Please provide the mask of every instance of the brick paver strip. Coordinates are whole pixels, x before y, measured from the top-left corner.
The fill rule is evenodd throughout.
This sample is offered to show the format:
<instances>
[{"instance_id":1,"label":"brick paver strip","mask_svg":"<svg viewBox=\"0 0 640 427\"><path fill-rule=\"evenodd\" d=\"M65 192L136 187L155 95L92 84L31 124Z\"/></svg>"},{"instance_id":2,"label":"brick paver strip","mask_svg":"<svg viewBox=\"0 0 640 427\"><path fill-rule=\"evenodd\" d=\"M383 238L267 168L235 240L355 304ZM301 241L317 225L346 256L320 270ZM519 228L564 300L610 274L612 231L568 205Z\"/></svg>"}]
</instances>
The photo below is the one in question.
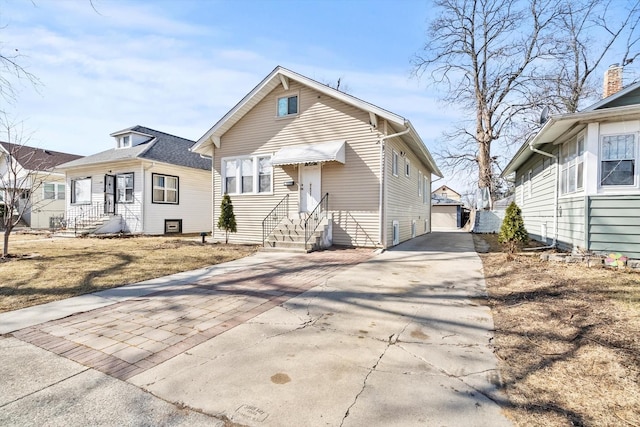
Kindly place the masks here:
<instances>
[{"instance_id":1,"label":"brick paver strip","mask_svg":"<svg viewBox=\"0 0 640 427\"><path fill-rule=\"evenodd\" d=\"M301 255L282 261L259 265L249 271L238 271L197 280L190 284L170 287L152 294L16 331L12 334L17 338L123 380L130 378L237 326L324 282L341 270L364 261L373 255L372 250L352 249L340 249Z\"/></svg>"}]
</instances>

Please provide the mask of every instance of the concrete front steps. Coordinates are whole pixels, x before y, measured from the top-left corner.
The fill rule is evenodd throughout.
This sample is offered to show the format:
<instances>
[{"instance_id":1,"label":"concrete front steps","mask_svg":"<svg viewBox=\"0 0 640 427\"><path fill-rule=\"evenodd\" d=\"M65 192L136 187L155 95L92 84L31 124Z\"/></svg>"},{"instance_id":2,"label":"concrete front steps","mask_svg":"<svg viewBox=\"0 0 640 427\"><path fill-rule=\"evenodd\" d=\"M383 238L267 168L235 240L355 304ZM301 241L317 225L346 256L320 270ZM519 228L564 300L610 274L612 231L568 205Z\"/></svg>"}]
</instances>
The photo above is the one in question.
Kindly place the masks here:
<instances>
[{"instance_id":1,"label":"concrete front steps","mask_svg":"<svg viewBox=\"0 0 640 427\"><path fill-rule=\"evenodd\" d=\"M89 235L93 234L101 228L112 221L117 217L119 221L119 216L107 215L100 218L90 221L80 222L76 228L72 225L68 225L68 228L59 230L54 233L54 237L80 237Z\"/></svg>"},{"instance_id":2,"label":"concrete front steps","mask_svg":"<svg viewBox=\"0 0 640 427\"><path fill-rule=\"evenodd\" d=\"M310 238L308 243L305 246L305 240L304 219L285 219L277 226L265 241L263 250L277 250L291 252L299 252L306 253L319 250L324 249L330 246L330 236L328 236L330 227L329 219L325 218L320 224Z\"/></svg>"}]
</instances>

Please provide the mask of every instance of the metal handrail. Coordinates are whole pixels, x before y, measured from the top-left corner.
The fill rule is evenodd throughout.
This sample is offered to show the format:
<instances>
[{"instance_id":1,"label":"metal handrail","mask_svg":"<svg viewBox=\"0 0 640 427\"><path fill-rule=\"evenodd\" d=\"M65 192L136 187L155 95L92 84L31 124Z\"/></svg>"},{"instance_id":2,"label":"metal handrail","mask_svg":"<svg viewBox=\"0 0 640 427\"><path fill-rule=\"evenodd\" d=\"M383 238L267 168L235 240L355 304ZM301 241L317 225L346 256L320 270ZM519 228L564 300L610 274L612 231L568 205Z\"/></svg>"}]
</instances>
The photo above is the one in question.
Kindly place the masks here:
<instances>
[{"instance_id":1,"label":"metal handrail","mask_svg":"<svg viewBox=\"0 0 640 427\"><path fill-rule=\"evenodd\" d=\"M263 237L262 241L263 247L266 240L269 235L278 225L284 219L289 217L289 194L287 194L272 210L263 220L262 223Z\"/></svg>"},{"instance_id":2,"label":"metal handrail","mask_svg":"<svg viewBox=\"0 0 640 427\"><path fill-rule=\"evenodd\" d=\"M70 224L68 222L72 221L74 229L74 234L77 235L78 229L95 222L104 217L105 215L103 202L94 202L94 203L82 205L74 206L67 212L67 228Z\"/></svg>"},{"instance_id":3,"label":"metal handrail","mask_svg":"<svg viewBox=\"0 0 640 427\"><path fill-rule=\"evenodd\" d=\"M305 249L307 248L307 244L311 237L325 217L328 210L328 203L329 193L326 193L313 211L309 215L305 221L304 227L305 229Z\"/></svg>"}]
</instances>

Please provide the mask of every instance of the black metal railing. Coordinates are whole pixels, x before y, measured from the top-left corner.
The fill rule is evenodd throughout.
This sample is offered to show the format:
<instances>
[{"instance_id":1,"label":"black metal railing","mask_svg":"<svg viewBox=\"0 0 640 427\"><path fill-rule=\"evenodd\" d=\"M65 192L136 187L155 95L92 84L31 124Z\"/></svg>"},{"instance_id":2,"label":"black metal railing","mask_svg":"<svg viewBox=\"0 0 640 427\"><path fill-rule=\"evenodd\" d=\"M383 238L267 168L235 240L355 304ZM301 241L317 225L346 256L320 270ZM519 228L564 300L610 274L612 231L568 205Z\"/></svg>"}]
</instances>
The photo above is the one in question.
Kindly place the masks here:
<instances>
[{"instance_id":1,"label":"black metal railing","mask_svg":"<svg viewBox=\"0 0 640 427\"><path fill-rule=\"evenodd\" d=\"M93 202L95 203L72 206L67 212L67 229L73 227L74 232L77 236L78 229L85 227L96 222L105 216L105 208L103 202Z\"/></svg>"},{"instance_id":2,"label":"black metal railing","mask_svg":"<svg viewBox=\"0 0 640 427\"><path fill-rule=\"evenodd\" d=\"M304 223L305 233L305 250L307 247L307 245L311 237L314 233L327 214L328 208L328 203L329 193L326 193L316 207L308 216Z\"/></svg>"},{"instance_id":3,"label":"black metal railing","mask_svg":"<svg viewBox=\"0 0 640 427\"><path fill-rule=\"evenodd\" d=\"M273 209L262 221L262 225L263 237L262 242L263 247L267 238L271 233L280 223L284 219L289 218L289 194L287 194Z\"/></svg>"}]
</instances>

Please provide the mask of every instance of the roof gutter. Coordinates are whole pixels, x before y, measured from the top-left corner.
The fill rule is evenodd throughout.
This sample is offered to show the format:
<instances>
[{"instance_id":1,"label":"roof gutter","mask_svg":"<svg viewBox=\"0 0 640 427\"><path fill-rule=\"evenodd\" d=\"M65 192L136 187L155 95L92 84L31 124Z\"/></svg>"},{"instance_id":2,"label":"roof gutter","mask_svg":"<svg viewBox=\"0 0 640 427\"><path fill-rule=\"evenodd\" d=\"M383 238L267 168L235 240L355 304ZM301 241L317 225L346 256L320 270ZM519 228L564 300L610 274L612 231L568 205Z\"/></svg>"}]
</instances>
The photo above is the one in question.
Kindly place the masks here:
<instances>
[{"instance_id":1,"label":"roof gutter","mask_svg":"<svg viewBox=\"0 0 640 427\"><path fill-rule=\"evenodd\" d=\"M379 161L380 167L380 179L379 202L379 244L383 247L385 247L386 239L385 233L386 199L386 190L385 167L385 141L388 139L401 136L407 134L412 130L407 121L404 122L405 130L394 134L383 136L378 140L380 147L380 157ZM385 129L386 127L386 121L385 123Z\"/></svg>"}]
</instances>

